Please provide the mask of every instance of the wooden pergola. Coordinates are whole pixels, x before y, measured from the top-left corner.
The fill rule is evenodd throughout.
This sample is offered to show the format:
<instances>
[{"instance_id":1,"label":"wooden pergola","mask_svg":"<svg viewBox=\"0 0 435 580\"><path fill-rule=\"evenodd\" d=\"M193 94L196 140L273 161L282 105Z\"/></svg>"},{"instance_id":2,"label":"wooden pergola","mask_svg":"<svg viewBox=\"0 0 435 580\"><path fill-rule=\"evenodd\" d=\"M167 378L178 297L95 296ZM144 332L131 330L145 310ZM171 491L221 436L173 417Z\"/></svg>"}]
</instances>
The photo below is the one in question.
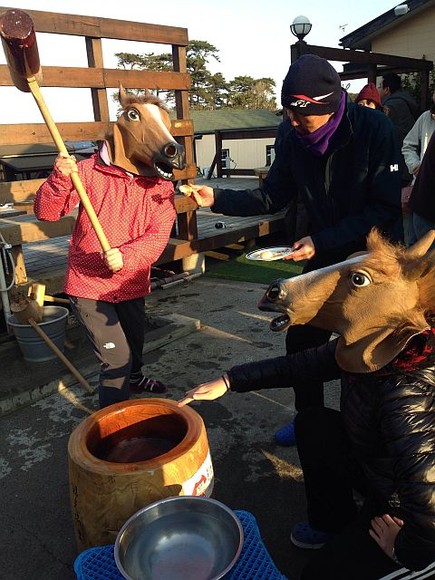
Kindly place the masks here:
<instances>
[{"instance_id":1,"label":"wooden pergola","mask_svg":"<svg viewBox=\"0 0 435 580\"><path fill-rule=\"evenodd\" d=\"M429 106L430 96L429 86L430 82L430 73L433 68L433 62L425 59L418 59L359 50L334 48L307 44L304 40L300 40L291 46L291 62L293 62L303 54L314 54L331 61L345 62L344 71L339 73L341 80L351 80L367 78L367 82L376 83L377 78L388 73L395 73L399 74L417 72L421 74L421 97L420 104L422 111Z\"/></svg>"}]
</instances>

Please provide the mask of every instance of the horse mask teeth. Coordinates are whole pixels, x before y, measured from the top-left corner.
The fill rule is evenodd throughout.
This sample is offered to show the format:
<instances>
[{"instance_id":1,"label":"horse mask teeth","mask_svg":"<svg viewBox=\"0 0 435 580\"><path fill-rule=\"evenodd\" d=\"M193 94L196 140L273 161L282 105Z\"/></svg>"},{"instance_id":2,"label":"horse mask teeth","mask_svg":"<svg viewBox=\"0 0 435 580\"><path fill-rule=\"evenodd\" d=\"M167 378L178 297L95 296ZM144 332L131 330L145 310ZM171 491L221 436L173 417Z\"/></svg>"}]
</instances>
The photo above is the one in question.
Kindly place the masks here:
<instances>
[{"instance_id":1,"label":"horse mask teeth","mask_svg":"<svg viewBox=\"0 0 435 580\"><path fill-rule=\"evenodd\" d=\"M281 316L274 318L270 323L270 329L274 332L285 330L289 327L291 322L289 316L287 315L281 315Z\"/></svg>"}]
</instances>

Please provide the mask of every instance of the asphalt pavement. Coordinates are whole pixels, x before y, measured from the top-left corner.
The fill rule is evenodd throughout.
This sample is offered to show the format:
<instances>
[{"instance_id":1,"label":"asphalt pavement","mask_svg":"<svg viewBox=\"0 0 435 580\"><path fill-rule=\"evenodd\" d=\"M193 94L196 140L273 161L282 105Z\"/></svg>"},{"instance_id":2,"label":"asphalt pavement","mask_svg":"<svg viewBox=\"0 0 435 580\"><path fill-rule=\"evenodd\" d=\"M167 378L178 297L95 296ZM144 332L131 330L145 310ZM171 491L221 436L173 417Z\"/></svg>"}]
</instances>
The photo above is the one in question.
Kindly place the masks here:
<instances>
[{"instance_id":1,"label":"asphalt pavement","mask_svg":"<svg viewBox=\"0 0 435 580\"><path fill-rule=\"evenodd\" d=\"M65 370L60 361L32 364L23 362L14 343L10 342L0 350L0 364L4 370L0 379L1 411L0 467L1 493L0 578L7 580L67 580L75 578L73 564L77 555L70 509L67 446L70 433L85 417L97 410L97 395L89 395ZM250 511L257 519L263 540L277 567L291 580L296 580L304 563L310 554L293 546L290 541L290 530L293 524L306 517L303 481L296 449L275 446L273 432L294 415L293 393L285 388L242 394L230 393L215 402L196 402L191 406L204 418L215 475L214 497L232 508ZM272 333L267 326L270 316L257 310L256 305L266 287L259 284L214 279L202 276L194 280L155 291L147 301L147 309L152 313L145 357L144 374L164 381L170 388L165 396L178 401L190 387L219 375L234 364L276 356L284 352L284 334ZM79 327L72 325L67 332L68 347L65 352L93 386L96 382L98 367ZM336 407L339 386L332 382L326 389L327 405Z\"/></svg>"}]
</instances>

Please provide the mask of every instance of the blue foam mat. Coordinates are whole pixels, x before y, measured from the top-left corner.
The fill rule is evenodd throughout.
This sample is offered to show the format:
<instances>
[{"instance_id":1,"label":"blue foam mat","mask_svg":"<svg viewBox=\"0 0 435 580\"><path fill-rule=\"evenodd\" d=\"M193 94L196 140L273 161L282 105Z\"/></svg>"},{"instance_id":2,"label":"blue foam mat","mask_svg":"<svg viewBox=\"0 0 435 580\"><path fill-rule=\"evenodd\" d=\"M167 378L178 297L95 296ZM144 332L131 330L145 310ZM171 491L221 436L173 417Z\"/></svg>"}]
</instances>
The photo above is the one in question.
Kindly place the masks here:
<instances>
[{"instance_id":1,"label":"blue foam mat","mask_svg":"<svg viewBox=\"0 0 435 580\"><path fill-rule=\"evenodd\" d=\"M255 517L249 512L236 509L235 513L241 522L244 533L244 543L240 556L232 570L225 576L225 580L287 580L276 567L263 543ZM78 580L123 580L114 560L114 545L109 545L87 549L77 557L74 564L74 570Z\"/></svg>"}]
</instances>

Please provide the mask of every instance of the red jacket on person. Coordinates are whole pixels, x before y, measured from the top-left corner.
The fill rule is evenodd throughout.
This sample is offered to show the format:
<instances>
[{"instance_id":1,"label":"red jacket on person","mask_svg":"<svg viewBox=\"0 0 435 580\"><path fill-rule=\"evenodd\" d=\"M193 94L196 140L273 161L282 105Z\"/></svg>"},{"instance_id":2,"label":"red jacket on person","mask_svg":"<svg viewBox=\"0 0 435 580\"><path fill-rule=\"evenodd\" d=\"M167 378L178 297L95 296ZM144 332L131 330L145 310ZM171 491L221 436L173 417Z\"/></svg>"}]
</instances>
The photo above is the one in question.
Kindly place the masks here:
<instances>
[{"instance_id":1,"label":"red jacket on person","mask_svg":"<svg viewBox=\"0 0 435 580\"><path fill-rule=\"evenodd\" d=\"M138 298L149 293L151 265L159 258L167 244L176 215L174 204L174 187L172 182L155 177L150 178L130 174L118 167L104 164L97 153L90 158L78 163L79 176L111 247L121 250L124 266L119 272L112 273L104 263L100 244L89 219L80 203L78 210L78 215L71 238L64 289L67 294L79 297L116 303L122 301ZM55 169L37 192L34 205L35 216L42 221L56 221L73 210L79 203L80 199L69 177Z\"/></svg>"}]
</instances>

